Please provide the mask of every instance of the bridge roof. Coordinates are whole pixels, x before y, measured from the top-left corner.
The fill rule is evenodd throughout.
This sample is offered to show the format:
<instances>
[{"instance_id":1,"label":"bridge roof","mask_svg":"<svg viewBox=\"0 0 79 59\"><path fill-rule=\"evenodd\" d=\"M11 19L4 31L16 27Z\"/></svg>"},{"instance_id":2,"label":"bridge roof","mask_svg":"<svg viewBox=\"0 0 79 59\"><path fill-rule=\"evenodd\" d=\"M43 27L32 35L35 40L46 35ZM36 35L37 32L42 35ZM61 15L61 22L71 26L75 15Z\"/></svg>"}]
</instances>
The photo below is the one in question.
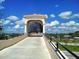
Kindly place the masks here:
<instances>
[{"instance_id":1,"label":"bridge roof","mask_svg":"<svg viewBox=\"0 0 79 59\"><path fill-rule=\"evenodd\" d=\"M30 19L33 18L31 19L35 18L39 18L42 19L49 17L47 15L39 14L33 14L29 15L25 15L24 18Z\"/></svg>"}]
</instances>

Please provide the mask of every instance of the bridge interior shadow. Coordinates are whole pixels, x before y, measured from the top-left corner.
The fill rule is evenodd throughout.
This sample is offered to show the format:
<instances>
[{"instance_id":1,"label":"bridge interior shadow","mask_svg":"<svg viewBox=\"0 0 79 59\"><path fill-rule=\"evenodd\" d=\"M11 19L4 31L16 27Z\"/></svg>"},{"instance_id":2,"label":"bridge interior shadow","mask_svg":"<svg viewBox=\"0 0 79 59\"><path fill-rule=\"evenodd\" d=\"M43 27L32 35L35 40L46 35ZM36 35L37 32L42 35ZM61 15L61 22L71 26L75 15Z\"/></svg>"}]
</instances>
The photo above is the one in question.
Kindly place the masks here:
<instances>
[{"instance_id":1,"label":"bridge interior shadow","mask_svg":"<svg viewBox=\"0 0 79 59\"><path fill-rule=\"evenodd\" d=\"M27 30L28 34L28 36L34 37L38 37L42 36L43 30L43 25L42 21L38 20L30 20L29 22L28 20L27 28L28 32Z\"/></svg>"}]
</instances>

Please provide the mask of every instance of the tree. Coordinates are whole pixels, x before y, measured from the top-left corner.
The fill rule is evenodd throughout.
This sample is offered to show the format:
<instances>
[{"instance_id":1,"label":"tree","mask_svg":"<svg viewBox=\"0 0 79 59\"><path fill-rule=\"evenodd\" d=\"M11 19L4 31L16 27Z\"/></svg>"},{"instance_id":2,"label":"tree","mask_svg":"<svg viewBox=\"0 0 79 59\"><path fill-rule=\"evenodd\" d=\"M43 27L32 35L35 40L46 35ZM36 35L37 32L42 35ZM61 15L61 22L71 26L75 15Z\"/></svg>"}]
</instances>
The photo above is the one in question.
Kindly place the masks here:
<instances>
[{"instance_id":1,"label":"tree","mask_svg":"<svg viewBox=\"0 0 79 59\"><path fill-rule=\"evenodd\" d=\"M79 37L79 31L76 31L74 34L75 38L76 36Z\"/></svg>"}]
</instances>

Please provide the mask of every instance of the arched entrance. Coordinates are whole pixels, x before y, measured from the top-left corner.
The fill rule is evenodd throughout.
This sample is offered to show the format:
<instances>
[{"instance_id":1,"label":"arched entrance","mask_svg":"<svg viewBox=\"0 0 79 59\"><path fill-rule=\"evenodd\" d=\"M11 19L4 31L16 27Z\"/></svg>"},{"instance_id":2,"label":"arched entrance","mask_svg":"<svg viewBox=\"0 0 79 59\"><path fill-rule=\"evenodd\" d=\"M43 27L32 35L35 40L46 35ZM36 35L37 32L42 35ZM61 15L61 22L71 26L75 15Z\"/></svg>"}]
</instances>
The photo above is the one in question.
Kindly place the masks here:
<instances>
[{"instance_id":1,"label":"arched entrance","mask_svg":"<svg viewBox=\"0 0 79 59\"><path fill-rule=\"evenodd\" d=\"M38 20L29 20L27 23L27 30L28 36L42 36L43 30L43 25L42 21Z\"/></svg>"},{"instance_id":2,"label":"arched entrance","mask_svg":"<svg viewBox=\"0 0 79 59\"><path fill-rule=\"evenodd\" d=\"M23 19L26 20L24 22L25 26L24 31L25 35L30 36L43 36L43 35L45 32L45 20L47 17L47 15L37 14L34 14L30 15L25 15Z\"/></svg>"}]
</instances>

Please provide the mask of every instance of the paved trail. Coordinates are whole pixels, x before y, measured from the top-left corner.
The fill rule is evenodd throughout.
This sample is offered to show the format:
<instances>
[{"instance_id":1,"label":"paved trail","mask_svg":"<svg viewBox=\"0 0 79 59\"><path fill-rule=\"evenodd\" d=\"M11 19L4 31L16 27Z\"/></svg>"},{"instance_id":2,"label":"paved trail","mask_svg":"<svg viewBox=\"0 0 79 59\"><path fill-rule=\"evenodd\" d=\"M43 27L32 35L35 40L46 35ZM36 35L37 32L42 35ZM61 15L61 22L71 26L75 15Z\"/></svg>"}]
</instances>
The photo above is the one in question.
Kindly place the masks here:
<instances>
[{"instance_id":1,"label":"paved trail","mask_svg":"<svg viewBox=\"0 0 79 59\"><path fill-rule=\"evenodd\" d=\"M25 39L16 44L1 51L0 52L0 59L51 59L50 55L44 41L43 37L29 37Z\"/></svg>"}]
</instances>

